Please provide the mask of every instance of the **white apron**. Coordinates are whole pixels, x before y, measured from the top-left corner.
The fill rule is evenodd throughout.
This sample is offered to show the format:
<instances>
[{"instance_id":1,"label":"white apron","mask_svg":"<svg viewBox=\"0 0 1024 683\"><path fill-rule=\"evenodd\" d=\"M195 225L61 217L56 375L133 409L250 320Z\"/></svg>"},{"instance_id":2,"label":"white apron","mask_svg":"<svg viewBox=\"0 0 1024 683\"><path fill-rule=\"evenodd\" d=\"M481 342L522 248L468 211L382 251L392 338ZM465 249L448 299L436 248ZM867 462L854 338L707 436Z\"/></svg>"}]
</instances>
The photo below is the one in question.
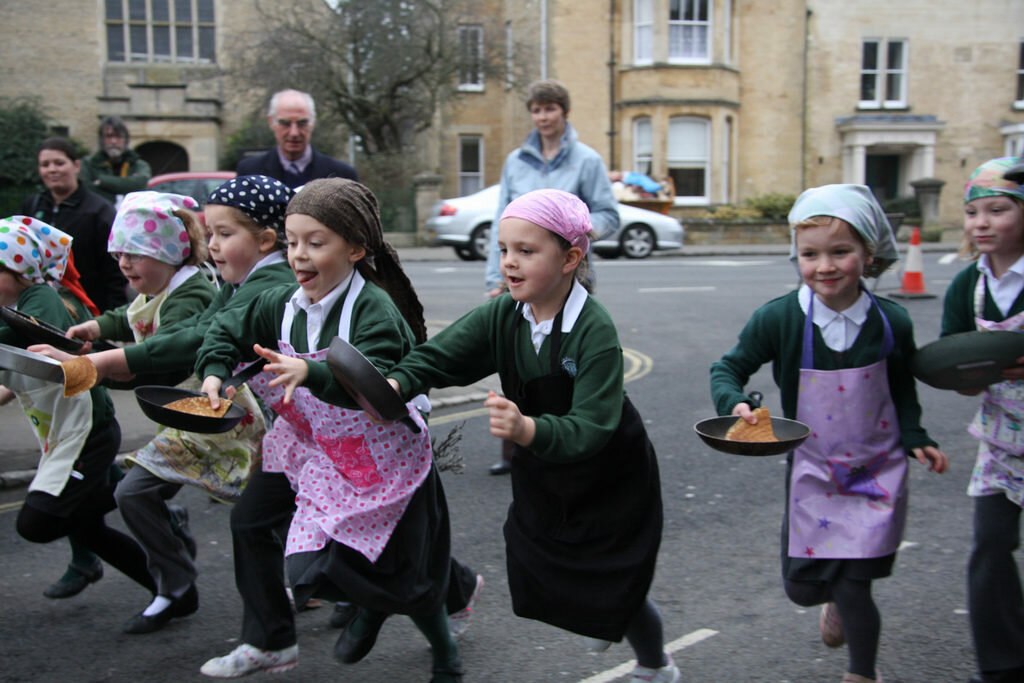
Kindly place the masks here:
<instances>
[{"instance_id":1,"label":"white apron","mask_svg":"<svg viewBox=\"0 0 1024 683\"><path fill-rule=\"evenodd\" d=\"M415 492L430 472L432 455L429 434L424 421L411 401L406 409L421 430L416 434L402 422L376 424L364 411L347 409L322 402L304 387L296 388L288 405L283 402L284 388L268 386L271 379L265 371L251 381L252 389L279 415L263 440L263 471L285 473L296 493L296 507L286 543L285 555L321 550L331 539L355 550L372 562L380 556ZM319 362L326 359L328 349L298 354L289 342L294 315L293 306L288 306L282 322L278 352L286 356ZM366 281L355 272L341 312L338 335L347 342L354 304Z\"/></svg>"},{"instance_id":2,"label":"white apron","mask_svg":"<svg viewBox=\"0 0 1024 683\"><path fill-rule=\"evenodd\" d=\"M980 440L977 459L968 488L968 495L975 497L1003 493L1017 505L1024 506L1024 426L1021 421L1024 414L1024 381L1010 380L990 385L985 390L982 403L968 429L969 433ZM1001 322L988 321L982 317L986 290L984 274L978 280L974 295L975 324L979 331L1022 331L1024 327L1024 313L1019 313Z\"/></svg>"},{"instance_id":3,"label":"white apron","mask_svg":"<svg viewBox=\"0 0 1024 683\"><path fill-rule=\"evenodd\" d=\"M901 444L897 415L888 384L886 359L894 345L891 326L874 297L868 293L882 317L885 334L879 361L869 366L830 371L813 370L813 295L806 316L803 339L797 419L811 427L811 435L794 453L789 496L789 532L788 553L789 557L843 559L883 557L896 551L902 538L907 508L907 461Z\"/></svg>"}]
</instances>

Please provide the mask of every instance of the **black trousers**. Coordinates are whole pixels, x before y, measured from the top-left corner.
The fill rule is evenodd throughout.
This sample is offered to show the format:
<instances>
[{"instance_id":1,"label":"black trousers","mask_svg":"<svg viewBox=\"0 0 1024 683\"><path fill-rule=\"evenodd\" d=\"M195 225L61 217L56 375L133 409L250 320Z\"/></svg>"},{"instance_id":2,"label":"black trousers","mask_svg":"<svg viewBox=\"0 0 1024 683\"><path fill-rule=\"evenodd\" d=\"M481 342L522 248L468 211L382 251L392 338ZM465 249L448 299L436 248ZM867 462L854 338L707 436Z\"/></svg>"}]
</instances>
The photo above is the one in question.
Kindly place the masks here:
<instances>
[{"instance_id":1,"label":"black trousers","mask_svg":"<svg viewBox=\"0 0 1024 683\"><path fill-rule=\"evenodd\" d=\"M974 540L968 566L968 602L972 632L979 669L985 672L1020 668L1024 666L1024 599L1015 554L1020 544L1020 528L1021 508L1001 494L974 498Z\"/></svg>"}]
</instances>

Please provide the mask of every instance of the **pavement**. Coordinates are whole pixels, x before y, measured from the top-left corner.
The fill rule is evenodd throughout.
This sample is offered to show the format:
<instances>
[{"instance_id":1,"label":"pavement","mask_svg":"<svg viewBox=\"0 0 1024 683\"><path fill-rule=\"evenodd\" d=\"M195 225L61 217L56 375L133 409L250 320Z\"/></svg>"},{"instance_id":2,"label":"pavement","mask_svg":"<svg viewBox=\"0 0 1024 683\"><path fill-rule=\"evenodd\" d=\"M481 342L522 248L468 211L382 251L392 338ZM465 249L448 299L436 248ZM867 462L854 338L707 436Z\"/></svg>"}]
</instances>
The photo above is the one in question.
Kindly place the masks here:
<instances>
[{"instance_id":1,"label":"pavement","mask_svg":"<svg viewBox=\"0 0 1024 683\"><path fill-rule=\"evenodd\" d=\"M34 476L39 456L38 446L32 432L23 424L24 418L14 403L0 409L0 425L4 434L4 446L0 451L0 490L27 486ZM134 393L127 391L111 391L122 432L122 445L119 460L147 443L155 433L156 425L143 415L134 398ZM789 253L789 244L721 244L717 245L688 245L680 250L653 253L652 258L657 260L716 257L760 256L783 256ZM500 384L495 374L471 386L442 389L431 391L431 401L435 409L481 402L485 399L489 390L497 390ZM451 262L456 256L450 247L399 247L397 251L402 262ZM922 243L922 252L956 253L958 243ZM900 250L907 249L904 243Z\"/></svg>"}]
</instances>

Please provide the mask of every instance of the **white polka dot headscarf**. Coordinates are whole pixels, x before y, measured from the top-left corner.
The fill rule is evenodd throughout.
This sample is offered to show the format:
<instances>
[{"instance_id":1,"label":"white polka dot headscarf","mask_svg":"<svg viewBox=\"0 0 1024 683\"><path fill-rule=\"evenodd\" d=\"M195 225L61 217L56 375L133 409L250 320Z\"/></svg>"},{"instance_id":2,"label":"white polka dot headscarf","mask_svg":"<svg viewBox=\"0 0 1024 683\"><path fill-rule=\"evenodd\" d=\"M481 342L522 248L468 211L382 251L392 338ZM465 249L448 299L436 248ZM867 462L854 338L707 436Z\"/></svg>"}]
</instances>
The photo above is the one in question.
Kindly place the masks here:
<instances>
[{"instance_id":1,"label":"white polka dot headscarf","mask_svg":"<svg viewBox=\"0 0 1024 683\"><path fill-rule=\"evenodd\" d=\"M36 283L42 283L47 279L59 282L63 277L68 261L72 240L70 236L54 227L37 219L20 215L16 215L0 219L0 266L19 274Z\"/></svg>"},{"instance_id":2,"label":"white polka dot headscarf","mask_svg":"<svg viewBox=\"0 0 1024 683\"><path fill-rule=\"evenodd\" d=\"M242 211L260 226L272 229L283 239L285 211L294 193L288 186L277 180L264 175L247 175L237 177L227 181L214 190L207 199L207 204L223 205Z\"/></svg>"},{"instance_id":3,"label":"white polka dot headscarf","mask_svg":"<svg viewBox=\"0 0 1024 683\"><path fill-rule=\"evenodd\" d=\"M182 220L172 213L177 209L197 210L199 204L191 197L168 193L149 191L131 192L123 198L110 232L107 251L111 253L125 253L146 256L177 267L185 262L191 253L190 237Z\"/></svg>"}]
</instances>

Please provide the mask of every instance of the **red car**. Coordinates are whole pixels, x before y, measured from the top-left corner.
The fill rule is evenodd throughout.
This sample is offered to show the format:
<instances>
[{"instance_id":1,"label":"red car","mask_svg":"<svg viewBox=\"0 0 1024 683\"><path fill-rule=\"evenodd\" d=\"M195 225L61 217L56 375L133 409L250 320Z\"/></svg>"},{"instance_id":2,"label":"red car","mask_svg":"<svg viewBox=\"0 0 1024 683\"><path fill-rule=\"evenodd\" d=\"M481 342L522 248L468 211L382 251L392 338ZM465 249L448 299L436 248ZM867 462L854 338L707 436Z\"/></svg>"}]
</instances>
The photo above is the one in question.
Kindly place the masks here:
<instances>
[{"instance_id":1,"label":"red car","mask_svg":"<svg viewBox=\"0 0 1024 683\"><path fill-rule=\"evenodd\" d=\"M235 171L211 171L209 172L183 172L163 174L155 176L148 181L148 189L156 191L172 193L192 197L199 203L200 207L198 213L201 220L203 219L202 207L211 192L226 181L236 176Z\"/></svg>"}]
</instances>

